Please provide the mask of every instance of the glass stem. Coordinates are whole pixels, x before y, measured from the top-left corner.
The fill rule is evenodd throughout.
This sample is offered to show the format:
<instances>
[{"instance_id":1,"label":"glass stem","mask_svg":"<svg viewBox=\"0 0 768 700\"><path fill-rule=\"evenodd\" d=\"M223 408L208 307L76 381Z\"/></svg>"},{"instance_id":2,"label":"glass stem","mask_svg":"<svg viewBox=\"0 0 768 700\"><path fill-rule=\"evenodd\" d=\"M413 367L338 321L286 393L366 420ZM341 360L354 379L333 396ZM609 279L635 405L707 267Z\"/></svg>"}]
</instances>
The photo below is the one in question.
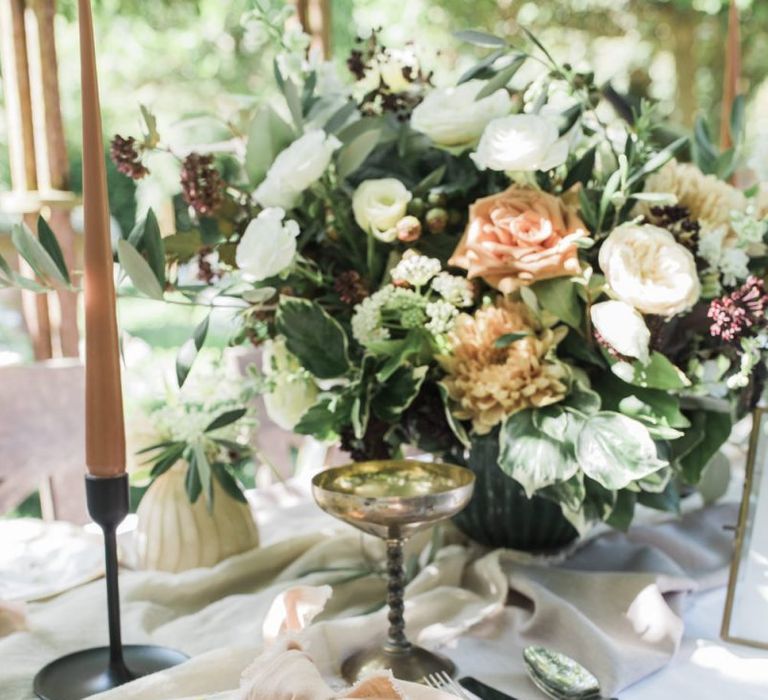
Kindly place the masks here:
<instances>
[{"instance_id":1,"label":"glass stem","mask_svg":"<svg viewBox=\"0 0 768 700\"><path fill-rule=\"evenodd\" d=\"M387 651L401 652L406 651L411 646L405 635L404 604L405 573L403 563L403 554L404 540L400 538L386 539L387 553L387 568L388 582L387 595L389 629L386 647Z\"/></svg>"}]
</instances>

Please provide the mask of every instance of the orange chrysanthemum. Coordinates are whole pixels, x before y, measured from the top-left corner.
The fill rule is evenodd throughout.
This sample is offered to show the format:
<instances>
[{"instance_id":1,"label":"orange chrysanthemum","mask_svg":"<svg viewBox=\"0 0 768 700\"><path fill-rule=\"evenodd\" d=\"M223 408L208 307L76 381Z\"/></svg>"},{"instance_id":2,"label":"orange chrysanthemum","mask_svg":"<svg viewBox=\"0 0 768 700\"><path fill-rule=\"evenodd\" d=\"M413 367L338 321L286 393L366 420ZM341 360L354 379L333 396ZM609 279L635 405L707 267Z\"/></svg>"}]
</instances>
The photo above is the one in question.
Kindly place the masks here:
<instances>
[{"instance_id":1,"label":"orange chrysanthemum","mask_svg":"<svg viewBox=\"0 0 768 700\"><path fill-rule=\"evenodd\" d=\"M443 382L454 405L453 412L457 418L472 420L476 434L486 434L506 417L525 408L546 406L561 401L567 392L568 368L552 357L554 349L568 331L564 328L538 329L526 306L522 302L501 301L495 306L484 307L472 316L466 314L459 317L449 338L452 348L451 354L441 358L441 364L447 375ZM527 335L503 347L496 347L496 341L504 335L526 333Z\"/></svg>"}]
</instances>

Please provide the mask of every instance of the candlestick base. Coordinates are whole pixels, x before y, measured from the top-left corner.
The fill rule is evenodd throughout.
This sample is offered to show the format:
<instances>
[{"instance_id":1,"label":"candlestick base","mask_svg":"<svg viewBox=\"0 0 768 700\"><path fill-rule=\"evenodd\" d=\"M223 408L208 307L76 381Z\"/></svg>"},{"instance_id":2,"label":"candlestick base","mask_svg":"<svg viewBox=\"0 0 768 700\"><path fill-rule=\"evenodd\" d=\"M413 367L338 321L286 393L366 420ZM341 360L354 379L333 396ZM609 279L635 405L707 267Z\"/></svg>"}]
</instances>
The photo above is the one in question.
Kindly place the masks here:
<instances>
[{"instance_id":1,"label":"candlestick base","mask_svg":"<svg viewBox=\"0 0 768 700\"><path fill-rule=\"evenodd\" d=\"M132 680L181 663L187 660L187 656L178 651L159 646L145 645L124 645L122 649L124 662L115 665L110 662L110 647L92 648L73 653L55 660L43 668L34 678L34 693L43 700L81 700L91 695L109 690Z\"/></svg>"},{"instance_id":2,"label":"candlestick base","mask_svg":"<svg viewBox=\"0 0 768 700\"><path fill-rule=\"evenodd\" d=\"M90 515L103 531L105 547L105 580L107 592L107 614L110 646L85 649L59 658L48 664L34 677L34 691L41 700L78 700L116 687L135 679L184 662L188 657L179 651L151 645L123 645L121 635L116 528L130 511L128 478L125 473L112 477L86 476L87 507Z\"/></svg>"}]
</instances>

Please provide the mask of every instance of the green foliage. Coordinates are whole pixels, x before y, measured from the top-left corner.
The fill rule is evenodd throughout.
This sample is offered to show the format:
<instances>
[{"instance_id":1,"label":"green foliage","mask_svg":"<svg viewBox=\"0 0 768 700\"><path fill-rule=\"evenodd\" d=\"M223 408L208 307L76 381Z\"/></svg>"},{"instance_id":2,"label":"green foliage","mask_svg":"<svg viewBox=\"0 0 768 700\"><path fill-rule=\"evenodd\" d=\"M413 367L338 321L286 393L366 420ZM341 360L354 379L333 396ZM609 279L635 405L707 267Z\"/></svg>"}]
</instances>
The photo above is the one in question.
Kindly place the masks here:
<instances>
[{"instance_id":1,"label":"green foliage","mask_svg":"<svg viewBox=\"0 0 768 700\"><path fill-rule=\"evenodd\" d=\"M280 302L276 318L276 326L280 334L285 336L288 349L311 374L319 379L333 379L344 375L350 368L347 346L347 336L339 323L314 302L292 297L283 297Z\"/></svg>"}]
</instances>

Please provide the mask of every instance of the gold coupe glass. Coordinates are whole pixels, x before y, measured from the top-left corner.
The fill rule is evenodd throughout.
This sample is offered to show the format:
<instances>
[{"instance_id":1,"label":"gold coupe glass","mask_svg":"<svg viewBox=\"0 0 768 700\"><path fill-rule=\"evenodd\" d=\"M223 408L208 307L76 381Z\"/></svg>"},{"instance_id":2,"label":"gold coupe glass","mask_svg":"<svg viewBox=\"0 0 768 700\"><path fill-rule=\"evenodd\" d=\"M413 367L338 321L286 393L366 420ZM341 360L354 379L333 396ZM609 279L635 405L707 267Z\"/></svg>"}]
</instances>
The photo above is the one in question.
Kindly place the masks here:
<instances>
[{"instance_id":1,"label":"gold coupe glass","mask_svg":"<svg viewBox=\"0 0 768 700\"><path fill-rule=\"evenodd\" d=\"M391 669L396 679L418 681L429 674L443 671L453 675L456 667L449 659L411 644L405 634L403 545L410 536L458 513L467 505L473 492L475 477L468 469L446 464L406 460L358 462L326 470L316 475L313 480L313 494L320 507L325 511L367 533L385 540L387 548L389 631L385 645L359 651L344 661L341 670L343 678L351 683L375 670Z\"/></svg>"}]
</instances>

